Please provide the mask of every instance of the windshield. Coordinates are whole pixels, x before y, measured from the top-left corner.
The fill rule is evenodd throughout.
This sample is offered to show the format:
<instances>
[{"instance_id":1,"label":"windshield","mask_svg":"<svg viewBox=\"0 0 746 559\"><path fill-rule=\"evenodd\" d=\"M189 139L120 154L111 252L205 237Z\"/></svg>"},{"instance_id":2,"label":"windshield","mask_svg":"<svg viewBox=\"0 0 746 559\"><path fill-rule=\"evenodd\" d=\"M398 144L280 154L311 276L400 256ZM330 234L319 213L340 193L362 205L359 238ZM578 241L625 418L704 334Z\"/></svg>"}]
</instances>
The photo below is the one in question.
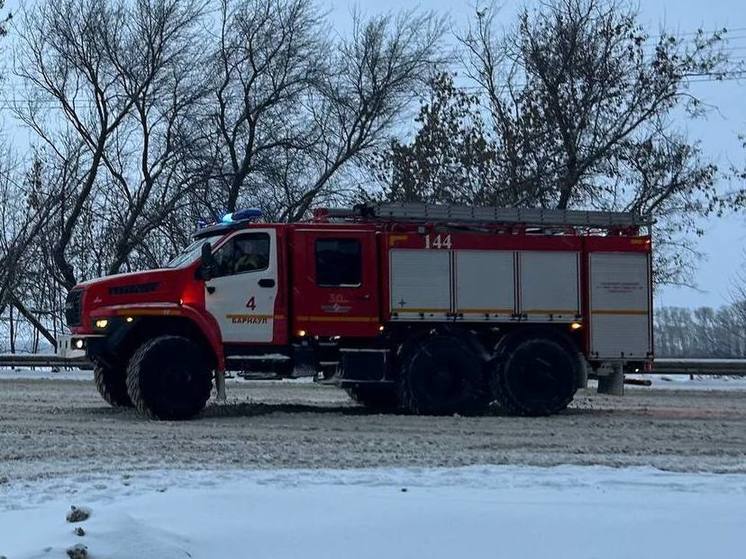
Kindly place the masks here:
<instances>
[{"instance_id":1,"label":"windshield","mask_svg":"<svg viewBox=\"0 0 746 559\"><path fill-rule=\"evenodd\" d=\"M212 239L203 237L195 240L165 265L168 268L179 268L193 263L201 254L201 246Z\"/></svg>"}]
</instances>

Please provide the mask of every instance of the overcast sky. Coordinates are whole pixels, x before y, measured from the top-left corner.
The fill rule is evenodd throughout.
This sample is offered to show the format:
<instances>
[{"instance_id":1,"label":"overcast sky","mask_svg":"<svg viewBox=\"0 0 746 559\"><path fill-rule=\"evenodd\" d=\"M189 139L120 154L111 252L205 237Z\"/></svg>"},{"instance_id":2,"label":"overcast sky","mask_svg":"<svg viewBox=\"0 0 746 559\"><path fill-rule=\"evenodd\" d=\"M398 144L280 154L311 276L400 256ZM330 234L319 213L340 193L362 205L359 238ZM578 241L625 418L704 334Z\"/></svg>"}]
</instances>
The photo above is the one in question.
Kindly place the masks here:
<instances>
[{"instance_id":1,"label":"overcast sky","mask_svg":"<svg viewBox=\"0 0 746 559\"><path fill-rule=\"evenodd\" d=\"M698 306L703 305L717 306L729 302L729 292L739 270L746 261L744 250L746 238L746 212L741 216L729 216L719 220L714 218L703 224L706 234L700 241L699 249L707 256L692 272L693 280L701 289L700 291L683 288L662 288L655 299L658 305ZM733 56L746 58L746 0L640 0L641 21L654 34L663 27L684 34L695 32L698 28L712 30L724 27L730 29L728 47ZM739 82L713 83L698 84L696 92L719 109L703 121L683 121L678 124L693 137L701 139L704 151L720 166L727 167L731 163L746 164L746 153L737 137L739 133L746 134L746 80ZM356 8L367 14L413 9L435 10L447 14L455 30L461 29L474 11L475 2L471 0L382 0L354 2L347 0L319 0L320 4L328 8L332 22L338 33L344 34L350 30L351 14ZM517 9L525 4L531 5L531 0L504 0L498 19L499 24L510 24ZM10 136L23 137L22 131L14 132L7 111L3 111L4 125ZM15 11L20 3L16 0L8 0L5 6ZM12 88L11 79L6 81L6 97Z\"/></svg>"}]
</instances>

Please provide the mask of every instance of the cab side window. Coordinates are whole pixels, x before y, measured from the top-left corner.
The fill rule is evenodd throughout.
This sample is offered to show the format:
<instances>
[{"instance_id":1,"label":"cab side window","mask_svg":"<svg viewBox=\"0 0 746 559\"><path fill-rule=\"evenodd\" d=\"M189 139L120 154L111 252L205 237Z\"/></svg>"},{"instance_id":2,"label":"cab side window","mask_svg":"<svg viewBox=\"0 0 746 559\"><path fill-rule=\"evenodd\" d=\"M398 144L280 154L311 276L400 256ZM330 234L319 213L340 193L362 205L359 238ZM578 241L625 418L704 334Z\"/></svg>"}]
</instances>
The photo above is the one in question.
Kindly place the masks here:
<instances>
[{"instance_id":1,"label":"cab side window","mask_svg":"<svg viewBox=\"0 0 746 559\"><path fill-rule=\"evenodd\" d=\"M362 282L362 268L361 245L360 241L356 239L318 239L315 243L316 275L316 284L321 287L359 287Z\"/></svg>"},{"instance_id":2,"label":"cab side window","mask_svg":"<svg viewBox=\"0 0 746 559\"><path fill-rule=\"evenodd\" d=\"M269 266L270 252L270 242L269 235L265 233L248 233L233 237L216 251L214 255L217 263L217 272L216 277L232 275L256 271L265 270Z\"/></svg>"}]
</instances>

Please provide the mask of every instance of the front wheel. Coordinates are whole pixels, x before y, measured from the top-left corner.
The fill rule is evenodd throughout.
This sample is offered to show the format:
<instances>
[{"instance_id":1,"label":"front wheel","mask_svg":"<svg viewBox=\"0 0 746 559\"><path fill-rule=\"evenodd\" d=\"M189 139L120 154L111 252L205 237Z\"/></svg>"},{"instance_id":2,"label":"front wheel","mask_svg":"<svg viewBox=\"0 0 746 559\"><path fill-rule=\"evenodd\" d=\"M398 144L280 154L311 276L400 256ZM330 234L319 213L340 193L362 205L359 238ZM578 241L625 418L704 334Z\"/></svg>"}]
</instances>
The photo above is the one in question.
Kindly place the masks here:
<instances>
[{"instance_id":1,"label":"front wheel","mask_svg":"<svg viewBox=\"0 0 746 559\"><path fill-rule=\"evenodd\" d=\"M104 400L113 407L134 407L127 391L126 376L126 370L122 367L112 367L97 363L94 369L94 379L97 390Z\"/></svg>"},{"instance_id":2,"label":"front wheel","mask_svg":"<svg viewBox=\"0 0 746 559\"><path fill-rule=\"evenodd\" d=\"M127 370L127 387L129 396L139 412L151 418L178 420L188 419L201 412L209 398L212 386L212 377L209 359L202 348L190 339L184 337L167 335L155 338L145 343L136 350L130 360Z\"/></svg>"}]
</instances>

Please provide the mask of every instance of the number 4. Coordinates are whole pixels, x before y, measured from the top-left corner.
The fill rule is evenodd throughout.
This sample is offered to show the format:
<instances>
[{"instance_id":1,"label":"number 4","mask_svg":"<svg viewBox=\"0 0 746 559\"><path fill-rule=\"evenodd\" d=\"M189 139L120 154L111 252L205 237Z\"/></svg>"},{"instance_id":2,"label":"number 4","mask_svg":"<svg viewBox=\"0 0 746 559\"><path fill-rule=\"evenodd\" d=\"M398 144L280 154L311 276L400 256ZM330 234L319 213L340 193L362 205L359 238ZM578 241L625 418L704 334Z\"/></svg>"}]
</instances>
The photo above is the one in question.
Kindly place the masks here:
<instances>
[{"instance_id":1,"label":"number 4","mask_svg":"<svg viewBox=\"0 0 746 559\"><path fill-rule=\"evenodd\" d=\"M251 310L255 310L256 306L255 302L255 298L253 295L248 301L245 306Z\"/></svg>"}]
</instances>

